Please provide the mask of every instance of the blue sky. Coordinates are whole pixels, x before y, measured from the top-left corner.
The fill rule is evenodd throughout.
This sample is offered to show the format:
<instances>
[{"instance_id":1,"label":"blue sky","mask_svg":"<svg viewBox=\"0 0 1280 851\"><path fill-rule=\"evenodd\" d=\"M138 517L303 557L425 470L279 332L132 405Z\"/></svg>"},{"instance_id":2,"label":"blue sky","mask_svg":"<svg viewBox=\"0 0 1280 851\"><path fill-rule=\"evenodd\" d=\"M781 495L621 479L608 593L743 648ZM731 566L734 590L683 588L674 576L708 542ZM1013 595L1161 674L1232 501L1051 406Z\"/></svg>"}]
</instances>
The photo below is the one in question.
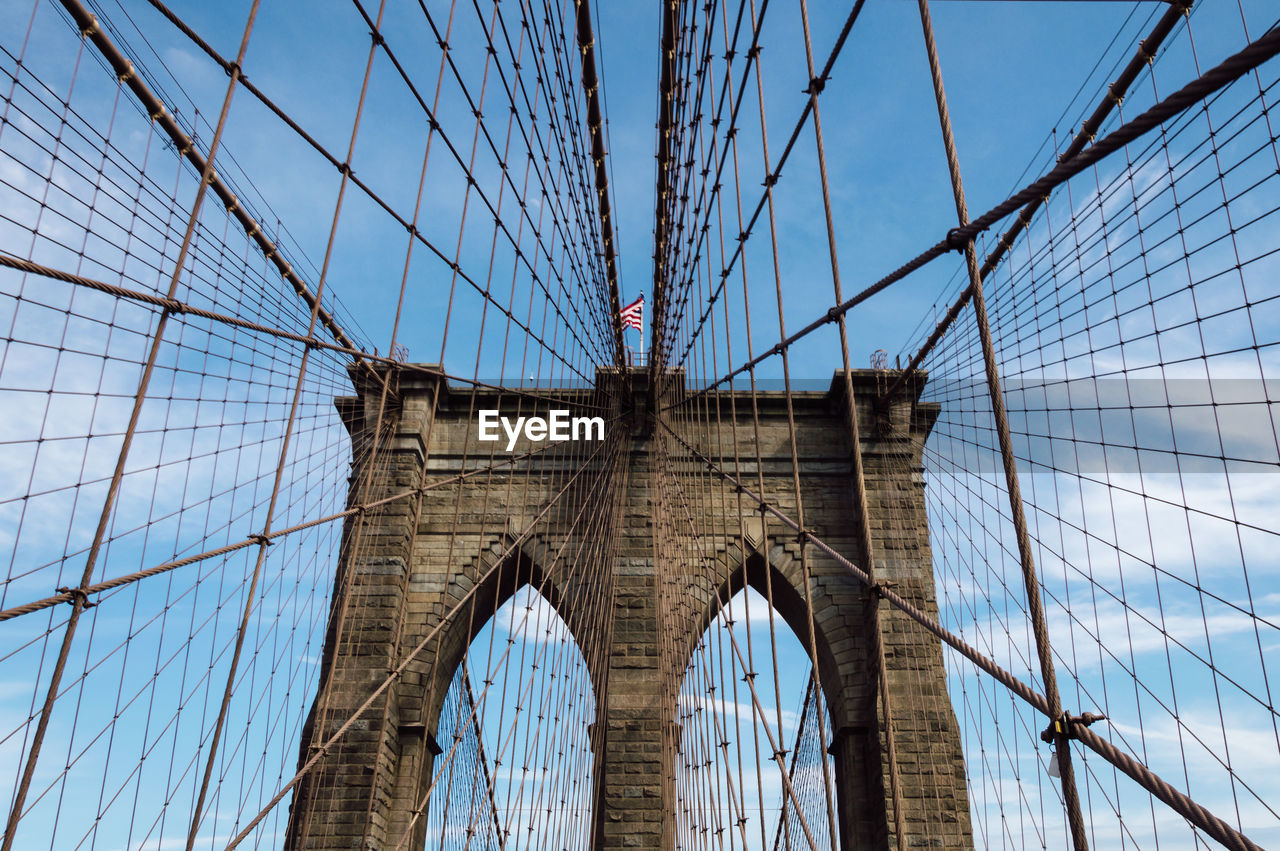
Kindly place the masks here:
<instances>
[{"instance_id":1,"label":"blue sky","mask_svg":"<svg viewBox=\"0 0 1280 851\"><path fill-rule=\"evenodd\" d=\"M942 2L933 13L972 215L985 210L1051 162L1052 132L1064 133L1093 107L1092 92L1160 12L1160 4ZM846 292L856 291L934 242L955 222L915 5L895 2L872 5L864 12L836 68L823 104ZM646 3L615 3L598 18L624 300L651 289L651 270L658 21ZM350 5L328 0L300 9L288 3L263 4L246 61L246 75L339 158L347 144L365 60L361 23ZM233 107L225 144L313 264L321 262L339 175L290 133L263 131L275 123L251 97L241 92ZM398 281L403 250L371 204L352 192L339 232L330 288L341 301L362 304L354 318L372 346L389 336L396 286L371 285L374 280ZM393 83L384 63L377 65L354 162L358 174L400 210L411 210L421 139L414 137L421 113ZM788 269L788 319L797 326L817 315L830 302L825 253L805 247L826 244L812 167L812 143L805 140L779 186L780 238ZM869 303L853 317L855 366L881 346L897 353L956 268L937 265ZM765 68L771 134L788 133L801 106L804 71L797 47L798 16L793 8L772 10ZM152 10L131 8L134 19L207 119L217 111L226 77ZM175 4L174 9L226 57L234 56L248 3ZM1196 12L1198 47L1207 65L1243 44L1232 4L1216 3ZM824 57L846 11L832 4L814 4L815 53ZM403 333L414 359L438 360L438 339L415 323ZM822 378L834 364L826 341L801 349L810 377ZM457 215L456 177L431 188L437 211ZM446 89L441 122L465 143L471 138ZM459 34L455 54L464 70L476 67L475 45ZM419 288L410 288L410 316L431 304ZM456 16L458 29L474 39L474 13ZM459 341L458 362L470 366L476 349ZM424 55L415 69L434 81L434 62ZM1262 5L1249 11L1256 31L1266 24ZM777 338L769 324L756 332L763 341ZM429 277L440 270L423 260L419 274ZM181 114L189 118L193 108L175 96ZM759 185L759 176L744 171L743 184ZM1169 83L1188 80L1170 68ZM463 336L473 323L457 322ZM1131 104L1150 97L1138 91Z\"/></svg>"},{"instance_id":2,"label":"blue sky","mask_svg":"<svg viewBox=\"0 0 1280 851\"><path fill-rule=\"evenodd\" d=\"M1129 744L1141 711L1155 767L1273 842L1278 820L1256 800L1277 800L1280 742L1272 712L1218 675L1232 675L1257 694L1276 663L1273 474L1161 471L1164 479L1123 462L1078 476L1069 461L1024 470L1053 628L1072 639L1060 663L1079 678L1081 710L1101 702L1103 691ZM154 315L42 281L38 288L4 271L4 313L8 342L0 371L6 418L0 541L11 566L5 606L48 593L77 575L90 540ZM166 384L144 413L144 431L99 576L113 577L260 528L298 353L190 323L166 356ZM977 216L1049 165L1163 8L1161 2L938 2L932 8L971 215ZM956 223L915 3L868 3L821 99L838 241L846 297L931 245ZM1178 366L1140 352L1142 329L1134 318L1105 315L1092 325L1139 342L1097 354L1079 349L1078 319L1031 328L1052 314L1039 300L1032 311L1013 279L1094 281L1073 258L1097 259L1098 245L1081 249L1070 241L1124 206L1102 188L1125 180L1121 160L1110 160L1051 203L1030 244L1068 253L1015 261L1009 278L993 284L992 310L1003 316L1004 368L1024 382L1089 377L1229 379L1255 383L1275 378L1278 318L1268 301L1248 310L1263 349L1253 359L1215 354L1246 338L1207 322L1199 349L1165 316L1194 315L1178 278L1151 276L1169 295L1153 325L1198 357ZM943 619L1028 680L1036 675L1015 582L970 324L963 323L928 364L947 408L927 470ZM507 245L489 265L492 230L473 198L464 239L457 240L466 183L437 140L433 149L421 229L459 265L537 328L550 328L565 364L496 319L458 283L446 344L443 319L452 285L448 266L419 247L411 263L399 338L413 361L442 362L453 375L545 380L588 374L599 358L572 322L535 323L542 299ZM168 705L215 698L251 564L243 553L200 572L200 582L130 592L137 621L101 610L92 617L98 642L74 658L76 700L91 707L113 694L141 695L115 720L92 729L128 742L118 752L173 748L194 734L178 725L157 734L140 719L147 700ZM651 300L659 19L653 2L602 2L597 16L623 304L642 292ZM349 2L264 0L244 65L247 76L340 159L347 148L369 46L368 32ZM286 780L312 682L336 530L325 526L273 551L243 720ZM217 166L313 285L326 254L339 174L243 91L236 93ZM975 816L989 845L1057 847L1062 830L1055 790L1042 772L1048 749L1032 747L1039 722L961 664L952 667L970 766L993 766L974 785ZM0 132L0 250L163 292L147 252L88 241L78 255L55 240L74 242L87 230L72 201L93 190L13 134ZM360 192L348 191L325 288L342 322L368 348L386 353L405 259L407 234ZM833 303L812 140L806 132L775 191L786 323L794 331ZM227 77L144 2L97 4L185 123L207 143ZM420 111L380 54L376 61L351 163L358 176L406 216L414 204L426 128ZM345 498L346 438L328 400L347 391L343 359L317 355L278 525L340 511ZM963 284L951 254L849 314L854 367L871 353L910 354ZM140 836L122 837L130 805L108 800L117 783L141 797L176 788L191 797L192 765L177 757L150 763L140 779L103 755L101 740L65 737L76 780L59 786L51 767L43 778L66 801L90 795L108 810L97 847L140 847ZM183 209L193 184L86 53L76 74L73 102L88 127L112 127L112 141ZM69 88L79 43L47 0L0 0L0 42L9 74L36 10L23 63L60 98ZM4 753L14 764L62 612L5 623ZM790 130L805 98L797 4L774 2L762 62L771 145ZM220 289L181 292L201 304L305 330L306 316L260 261L229 259ZM1191 18L1200 67L1207 68L1274 21L1268 1L1204 0ZM749 243L745 261L756 353L778 340L772 263L762 225ZM434 85L439 57L415 4L388 3L387 37L413 75ZM1139 846L1157 822L1163 846L1194 847L1198 840L1100 768L1091 789L1101 821L1113 808L1142 810ZM1169 423L1181 447L1225 435L1244 453L1272 460L1273 405L1254 406L1255 425ZM224 56L234 56L249 3L173 2L173 9ZM1195 76L1185 31L1123 104L1127 118ZM269 796L275 778L241 741L225 769L258 771L238 801L219 802L207 839L225 838L228 823ZM718 340L689 373L710 379L745 360L742 282L729 288L733 358ZM820 331L792 349L792 377L824 381L841 364L833 330ZM458 4L453 54L472 81L484 66L478 41L488 8ZM444 86L439 122L466 158L475 123L456 87ZM844 4L812 2L815 53L824 57L847 11ZM754 203L762 176L754 123L742 129L744 203ZM151 825L146 847L164 847L182 833L189 801ZM1277 268L1263 259L1249 265L1240 291L1272 296ZM1237 249L1256 256L1275 242L1269 218L1234 240ZM68 212L64 222L23 194L45 181L67 189L49 208ZM1272 182L1240 199L1236 212L1245 216L1275 208ZM1216 251L1199 252L1187 274L1208 277L1231 264ZM1117 695L1127 664L1143 673L1154 694ZM1237 776L1254 788L1234 795L1216 757L1230 750ZM1201 577L1238 608L1189 592L1180 580ZM478 183L498 196L497 168L481 146ZM795 711L804 676L766 697ZM1009 827L1012 800L1035 800L1029 822ZM799 673L802 653L787 635L782 665ZM1134 183L1160 187L1165 171L1137 167ZM273 693L260 677L282 665L288 688ZM1065 602L1101 593L1090 620ZM1009 752L992 730L1023 725ZM77 847L84 829L49 840L50 847ZM177 764L178 780L149 773L155 764ZM1225 285L1199 290L1234 305ZM213 213L204 222L214 236L227 224ZM164 626L183 617L194 638ZM254 285L236 290L240 263Z\"/></svg>"}]
</instances>

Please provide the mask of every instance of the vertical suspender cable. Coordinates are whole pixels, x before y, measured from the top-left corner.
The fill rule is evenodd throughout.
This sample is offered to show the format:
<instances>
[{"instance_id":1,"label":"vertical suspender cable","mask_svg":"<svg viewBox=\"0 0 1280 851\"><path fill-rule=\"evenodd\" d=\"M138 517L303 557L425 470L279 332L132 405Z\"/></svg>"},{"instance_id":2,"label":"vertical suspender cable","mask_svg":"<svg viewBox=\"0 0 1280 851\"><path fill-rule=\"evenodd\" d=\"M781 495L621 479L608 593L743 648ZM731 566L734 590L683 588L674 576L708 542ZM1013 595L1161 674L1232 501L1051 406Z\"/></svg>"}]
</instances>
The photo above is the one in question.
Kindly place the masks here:
<instances>
[{"instance_id":1,"label":"vertical suspender cable","mask_svg":"<svg viewBox=\"0 0 1280 851\"><path fill-rule=\"evenodd\" d=\"M1054 737L1068 822L1075 851L1087 851L1088 843L1073 769L1067 725L1055 723L1063 715L1041 596L1041 592L1028 532L1011 437L982 286L982 274L977 260L974 237L970 236L963 245L985 368L986 380L995 420L1030 616ZM964 191L927 0L918 0L918 4L960 228L969 223Z\"/></svg>"},{"instance_id":2,"label":"vertical suspender cable","mask_svg":"<svg viewBox=\"0 0 1280 851\"><path fill-rule=\"evenodd\" d=\"M91 582L124 475L125 467L172 310L166 306L162 311L151 339L148 357L134 397L132 410L81 579L72 602L72 612L64 629L63 638L19 785L16 791L0 848L4 851L12 849L19 823L54 707L78 622L86 607L87 597L85 590ZM254 0L243 33L236 64L228 84L221 111L200 176L200 182L192 203L184 236L169 283L167 299L174 299L195 231L206 192L214 177L213 163L237 84L240 65L246 53L259 1ZM74 20L84 38L105 38L96 19L76 0L63 0L63 4ZM128 76L121 76L121 84L126 83L135 76L131 67ZM162 117L153 113L153 120Z\"/></svg>"}]
</instances>

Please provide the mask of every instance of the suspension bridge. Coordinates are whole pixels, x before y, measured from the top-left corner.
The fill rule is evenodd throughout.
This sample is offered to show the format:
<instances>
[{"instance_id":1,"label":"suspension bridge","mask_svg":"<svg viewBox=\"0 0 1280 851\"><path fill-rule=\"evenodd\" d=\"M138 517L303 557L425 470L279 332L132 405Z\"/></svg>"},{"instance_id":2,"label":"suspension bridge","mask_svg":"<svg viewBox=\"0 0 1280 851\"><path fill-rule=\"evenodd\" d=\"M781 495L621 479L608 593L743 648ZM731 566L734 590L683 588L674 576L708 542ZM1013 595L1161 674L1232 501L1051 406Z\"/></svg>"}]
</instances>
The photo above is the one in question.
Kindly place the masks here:
<instances>
[{"instance_id":1,"label":"suspension bridge","mask_svg":"<svg viewBox=\"0 0 1280 851\"><path fill-rule=\"evenodd\" d=\"M0 556L0 779L8 806L1 849L598 849L1259 848L1280 844L1280 719L1269 683L1280 662L1280 384L1280 144L1269 106L1280 96L1280 23L1272 3L1237 0L1086 2L663 0L647 4L457 0L183 3L160 0L2 0L0 11Z\"/></svg>"}]
</instances>

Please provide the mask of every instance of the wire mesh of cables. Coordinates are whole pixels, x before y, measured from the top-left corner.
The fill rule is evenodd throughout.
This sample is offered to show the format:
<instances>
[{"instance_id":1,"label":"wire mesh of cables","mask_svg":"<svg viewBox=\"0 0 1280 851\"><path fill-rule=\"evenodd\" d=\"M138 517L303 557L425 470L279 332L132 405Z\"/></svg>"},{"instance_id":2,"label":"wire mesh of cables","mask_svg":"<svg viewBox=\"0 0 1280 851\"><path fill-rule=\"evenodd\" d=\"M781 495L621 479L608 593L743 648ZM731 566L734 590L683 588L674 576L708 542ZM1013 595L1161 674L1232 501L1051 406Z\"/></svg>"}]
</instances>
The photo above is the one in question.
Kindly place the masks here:
<instances>
[{"instance_id":1,"label":"wire mesh of cables","mask_svg":"<svg viewBox=\"0 0 1280 851\"><path fill-rule=\"evenodd\" d=\"M496 808L492 779L489 775L482 742L471 720L476 712L476 705L465 666L459 666L445 699L441 717L446 721L439 729L439 738L449 743L458 752L444 770L446 794L432 796L430 812L427 817L429 837L439 836L444 844L451 847L460 844L485 851L502 847L502 822ZM487 805L492 807L492 819L473 820L470 816Z\"/></svg>"},{"instance_id":2,"label":"wire mesh of cables","mask_svg":"<svg viewBox=\"0 0 1280 851\"><path fill-rule=\"evenodd\" d=\"M774 849L789 849L793 847L807 847L800 841L803 834L799 812L804 812L803 820L819 829L814 839L824 847L834 847L836 843L825 830L825 813L834 808L835 803L827 798L827 788L823 780L822 764L831 760L830 754L822 748L822 742L831 740L833 733L829 726L829 716L819 691L814 688L811 678L801 706L794 751L790 758L789 776L796 791L795 804L790 797L784 799L773 845ZM826 724L828 729L819 732L818 724Z\"/></svg>"},{"instance_id":3,"label":"wire mesh of cables","mask_svg":"<svg viewBox=\"0 0 1280 851\"><path fill-rule=\"evenodd\" d=\"M425 503L456 516L445 536L458 561L475 563L510 527L505 510L527 494L607 490L610 449L593 443L558 444L520 455L522 489L512 484L513 458L482 442L463 446L445 463L406 470L392 443L403 427L396 393L402 376L442 381L454 405L474 408L480 391L502 404L585 404L580 389L618 359L612 237L593 162L591 104L572 5L368 4L355 0L328 17L246 3L238 20L155 4L33 1L8 8L0 52L0 283L5 342L0 353L0 393L4 396L3 585L5 708L0 736L8 817L3 847L275 847L289 840L296 788L314 796L335 778L307 765L309 743L337 754L360 736L329 735L349 719L316 695L347 659L370 653L370 625L381 593L355 567L377 559L380 528L415 516ZM442 847L513 847L554 834L558 847L583 847L589 820L569 805L591 791L588 725L594 702L577 646L549 638L548 611L522 612L502 627L510 645L449 670L436 701L446 747L434 756L419 819ZM369 688L375 712L410 668L439 651L429 644L393 648ZM521 692L520 707L536 714L562 698L572 707L536 742L504 702ZM519 536L526 550L550 527L571 528L572 517L530 511ZM603 617L601 595L565 594L572 621ZM490 512L456 518L465 492L492 494ZM540 554L597 564L608 552L563 546ZM287 74L325 86L325 100L300 96ZM515 588L472 617L476 635L504 604ZM349 51L353 31L368 49Z\"/></svg>"},{"instance_id":4,"label":"wire mesh of cables","mask_svg":"<svg viewBox=\"0 0 1280 851\"><path fill-rule=\"evenodd\" d=\"M875 436L877 460L862 466L867 410L853 398L877 391L875 376L850 368L848 341L829 335L804 350L827 354L794 372L789 347L775 347L781 368L756 371L760 340L787 338L789 319L807 305L830 304L822 288L795 286L824 256L778 235L800 216L797 197L821 214L829 196L810 137L815 99L862 9L858 3L833 27L824 18L822 52L815 60L807 9L742 3L734 6L668 4L664 16L664 58L659 107L659 163L652 371L659 388L661 439L654 455L666 473L657 530L673 636L706 632L690 652L677 638L669 649L681 725L675 761L678 847L821 847L966 841L967 806L958 750L951 749L940 652L866 590L876 582L866 571L855 581L848 557L876 573L882 567L921 610L933 607L921 516L912 508L922 430L910 404L899 406L895 434ZM822 695L800 720L783 707L805 703L808 684ZM785 66L768 63L764 42L788 46ZM782 202L784 166L804 187ZM769 135L767 116L786 115L782 137ZM716 615L706 629L706 600ZM808 92L800 100L773 92Z\"/></svg>"},{"instance_id":5,"label":"wire mesh of cables","mask_svg":"<svg viewBox=\"0 0 1280 851\"><path fill-rule=\"evenodd\" d=\"M877 705L891 848L916 828L901 819L900 790L925 774L949 776L953 762L942 752L925 766L900 751L911 738L894 705L941 724L953 703L963 745L968 813L980 847L1255 847L1275 835L1276 712L1270 689L1277 648L1266 549L1275 535L1275 198L1274 13L1235 4L1130 9L1061 118L1056 129L1014 188L987 210L969 208L964 194L965 152L954 140L942 77L950 55L936 45L927 3L918 4L928 49L921 113L941 119L940 221L908 261L879 279L857 270L858 290L841 283L876 222L850 223L858 143L876 144L846 117L858 114L859 68L846 55L860 28L885 26L858 2L842 10L671 3L660 99L653 360L683 370L689 393L664 405L675 505L740 500L763 517L753 535L808 561L798 586L820 591L829 560L838 557L879 598L882 666L900 666L900 648L942 641L948 686L940 695L924 666L881 689ZM929 419L920 465L904 452L858 470L846 528L823 523L824 497L813 493L819 449L806 442L807 392L829 383L816 369L838 369L832 388L868 381L883 405L927 374L919 415ZM694 780L716 770L747 783L752 761L773 771L775 800L791 800L782 738L752 745L723 734L737 715L767 714L729 699L724 683L761 683L766 671L728 638L722 622L682 684L682 706L725 704L705 725L703 749L680 765L720 820L690 821L690 827L747 847L766 846L776 833L749 838L728 779L701 793ZM845 537L873 510L879 547L915 528L908 502L881 504L875 490L883 476L922 484L929 512L929 549L936 572L936 600L897 593L892 553ZM879 293L941 292L894 364L874 359L871 378L852 370L851 347L864 343ZM691 562L750 547L746 528L710 533L673 520L667 546ZM824 670L811 601L796 618L768 613L756 620L770 636L796 634L815 669ZM762 425L761 399L783 396L789 421L782 436ZM892 422L844 420L854 446L871 444ZM793 481L766 480L765 465L779 457ZM728 408L751 394L744 435ZM932 217L925 189L912 185L913 210ZM833 114L838 135L823 136L821 120ZM922 805L953 813L953 800ZM879 111L866 121L897 127ZM823 817L842 806L831 793Z\"/></svg>"},{"instance_id":6,"label":"wire mesh of cables","mask_svg":"<svg viewBox=\"0 0 1280 851\"><path fill-rule=\"evenodd\" d=\"M1259 841L1276 829L1273 780L1280 751L1272 689L1277 621L1268 594L1267 542L1275 538L1272 473L1276 472L1274 270L1277 159L1271 111L1277 72L1264 65L1058 189L986 284L995 346L1058 674L1072 711L1106 715L1108 738ZM1009 566L1017 554L974 314L965 312L928 353L929 397L943 406L927 461L930 509L952 532L934 539L941 595L949 599L952 627L1034 681L1040 678L1023 595ZM1064 827L1045 752L1027 748L1025 734L1043 725L1033 715L968 674L954 684L971 737L970 756L993 769L972 778L987 803L974 812L990 842L1045 842ZM1080 783L1094 845L1111 847L1199 846L1205 841L1110 766L1078 747ZM1193 17L1170 50L1199 66ZM1156 73L1137 84L1135 97L1158 101L1170 84ZM1024 733L991 741L978 732L994 725ZM1004 803L1015 795L1041 816L1033 820ZM1129 100L1115 107L1113 126L1133 115Z\"/></svg>"},{"instance_id":7,"label":"wire mesh of cables","mask_svg":"<svg viewBox=\"0 0 1280 851\"><path fill-rule=\"evenodd\" d=\"M1279 618L1271 589L1277 440L1275 390L1276 31L1273 10L1226 2L1123 9L1057 126L1010 191L975 185L972 222L943 79L950 42L936 43L929 7L664 1L660 21L650 362L629 370L619 321L618 270L590 4L343 3L333 16L247 3L240 19L160 3L29 0L0 37L0 307L4 485L0 487L4 779L9 805L3 847L587 847L602 841L608 760L662 765L662 784L617 787L659 813L662 841L680 848L907 847L925 838L960 847L1254 847L1275 837L1280 728L1270 691ZM635 639L635 667L660 670L655 716L634 723L649 739L625 757L607 755L602 727L614 612L651 605L657 644ZM489 406L520 417L553 404L610 422L643 385L653 431L509 450L439 423L470 423ZM859 151L887 156L936 113L944 145L895 230L850 212ZM936 303L895 363L854 369L883 291ZM907 107L855 123L877 78L856 75L853 45L869 27L908 27L878 65ZM657 583L648 598L611 584L620 539L646 524ZM862 271L880 242L910 258L877 279ZM407 569L418 557L448 566L439 576ZM640 509L618 499L631 486L647 493Z\"/></svg>"}]
</instances>

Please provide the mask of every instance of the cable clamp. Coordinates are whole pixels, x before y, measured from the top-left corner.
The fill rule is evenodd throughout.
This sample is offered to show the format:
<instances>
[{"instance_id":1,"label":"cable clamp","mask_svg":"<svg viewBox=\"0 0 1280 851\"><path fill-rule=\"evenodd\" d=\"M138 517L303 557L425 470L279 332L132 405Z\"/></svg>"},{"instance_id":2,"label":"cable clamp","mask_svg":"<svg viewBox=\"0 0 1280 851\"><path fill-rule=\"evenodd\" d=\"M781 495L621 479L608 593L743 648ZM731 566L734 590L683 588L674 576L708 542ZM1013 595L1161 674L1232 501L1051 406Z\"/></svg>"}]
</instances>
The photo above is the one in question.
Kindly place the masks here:
<instances>
[{"instance_id":1,"label":"cable clamp","mask_svg":"<svg viewBox=\"0 0 1280 851\"><path fill-rule=\"evenodd\" d=\"M65 594L69 595L71 599L67 600L68 603L74 605L79 600L82 609L87 609L95 607L98 604L88 601L88 593L83 589L79 587L73 587L66 586L55 589L61 594Z\"/></svg>"},{"instance_id":2,"label":"cable clamp","mask_svg":"<svg viewBox=\"0 0 1280 851\"><path fill-rule=\"evenodd\" d=\"M950 250L963 251L970 240L964 236L964 235L959 227L948 230L945 242Z\"/></svg>"},{"instance_id":3,"label":"cable clamp","mask_svg":"<svg viewBox=\"0 0 1280 851\"><path fill-rule=\"evenodd\" d=\"M810 80L808 87L802 93L813 95L819 95L823 93L827 79L826 77L815 77Z\"/></svg>"},{"instance_id":4,"label":"cable clamp","mask_svg":"<svg viewBox=\"0 0 1280 851\"><path fill-rule=\"evenodd\" d=\"M248 539L263 547L268 547L273 544L273 540L267 535L259 533L257 534L248 535Z\"/></svg>"},{"instance_id":5,"label":"cable clamp","mask_svg":"<svg viewBox=\"0 0 1280 851\"><path fill-rule=\"evenodd\" d=\"M1073 716L1064 710L1060 717L1052 722L1041 734L1042 742L1051 743L1060 736L1070 739L1076 739L1078 727L1088 727L1100 720L1106 720L1108 716L1086 712L1078 716Z\"/></svg>"},{"instance_id":6,"label":"cable clamp","mask_svg":"<svg viewBox=\"0 0 1280 851\"><path fill-rule=\"evenodd\" d=\"M885 599L887 591L897 587L899 583L892 581L876 581L870 587L870 591L878 598Z\"/></svg>"}]
</instances>

